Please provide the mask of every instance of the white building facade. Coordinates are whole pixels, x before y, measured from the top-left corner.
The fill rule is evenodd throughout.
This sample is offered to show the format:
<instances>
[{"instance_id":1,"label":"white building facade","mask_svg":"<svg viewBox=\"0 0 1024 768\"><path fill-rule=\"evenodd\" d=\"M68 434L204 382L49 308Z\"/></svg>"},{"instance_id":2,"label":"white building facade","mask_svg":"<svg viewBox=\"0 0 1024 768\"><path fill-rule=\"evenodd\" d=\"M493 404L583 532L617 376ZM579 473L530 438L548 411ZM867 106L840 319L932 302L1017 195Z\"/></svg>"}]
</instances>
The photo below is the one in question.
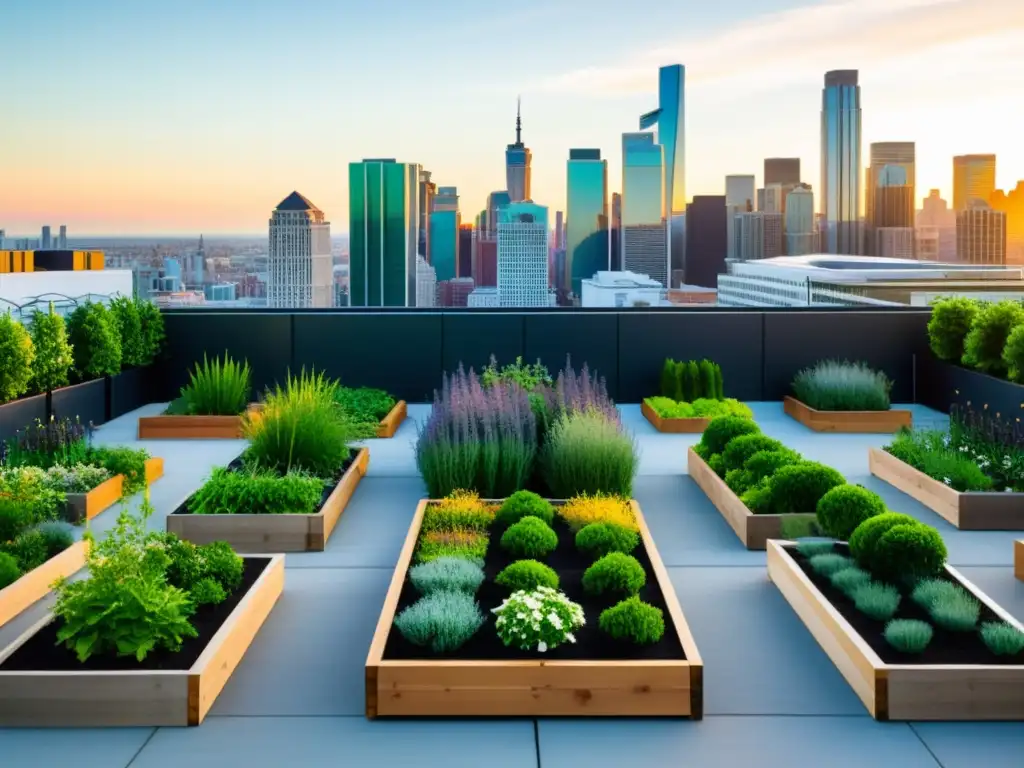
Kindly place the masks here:
<instances>
[{"instance_id":1,"label":"white building facade","mask_svg":"<svg viewBox=\"0 0 1024 768\"><path fill-rule=\"evenodd\" d=\"M332 307L334 303L333 274L330 235L330 225L323 212L297 192L293 192L278 205L269 221L269 249L267 295L267 306L273 308L315 308Z\"/></svg>"},{"instance_id":2,"label":"white building facade","mask_svg":"<svg viewBox=\"0 0 1024 768\"><path fill-rule=\"evenodd\" d=\"M630 272L598 271L592 279L582 280L582 291L581 306L587 308L600 307L613 308L617 307L658 306L664 304L665 288L657 281L648 276Z\"/></svg>"},{"instance_id":3,"label":"white building facade","mask_svg":"<svg viewBox=\"0 0 1024 768\"><path fill-rule=\"evenodd\" d=\"M527 201L511 204L498 211L497 253L497 290L500 307L549 307L548 211L546 207Z\"/></svg>"},{"instance_id":4,"label":"white building facade","mask_svg":"<svg viewBox=\"0 0 1024 768\"><path fill-rule=\"evenodd\" d=\"M437 283L435 270L422 255L417 255L416 270L416 307L434 307L436 302L436 291Z\"/></svg>"}]
</instances>

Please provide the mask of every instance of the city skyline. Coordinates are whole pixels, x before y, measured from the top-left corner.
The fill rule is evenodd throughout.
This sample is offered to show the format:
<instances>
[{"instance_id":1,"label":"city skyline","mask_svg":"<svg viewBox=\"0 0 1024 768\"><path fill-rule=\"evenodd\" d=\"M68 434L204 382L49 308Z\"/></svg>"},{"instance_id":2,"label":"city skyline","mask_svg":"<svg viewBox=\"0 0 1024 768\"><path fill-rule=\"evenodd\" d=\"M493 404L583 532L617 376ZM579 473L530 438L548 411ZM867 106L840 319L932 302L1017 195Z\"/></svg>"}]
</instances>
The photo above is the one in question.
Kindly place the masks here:
<instances>
[{"instance_id":1,"label":"city skyline","mask_svg":"<svg viewBox=\"0 0 1024 768\"><path fill-rule=\"evenodd\" d=\"M344 12L318 0L307 4L320 24L349 23L339 56L336 37L310 40L304 28L280 29L271 4L253 1L241 15L188 0L170 9L140 9L121 0L103 0L84 9L60 0L41 0L9 11L9 28L46 28L47 46L14 35L0 72L19 95L18 118L0 126L5 184L0 191L0 210L8 236L37 236L42 224L62 222L78 235L258 234L282 190L299 189L320 205L340 235L348 232L347 164L368 157L390 157L431 170L435 184L458 187L465 211L476 212L505 180L505 147L515 140L516 96L522 94L522 139L532 152L533 199L555 211L566 208L565 160L571 147L599 147L609 166L609 194L620 191L621 134L636 130L636 118L658 102L658 67L678 62L686 66L686 196L723 194L727 174L755 175L760 188L764 157L800 157L803 178L819 191L821 77L829 69L859 69L863 114L863 148L873 142L915 141L918 155L915 209L933 187L952 201L954 155L997 154L997 189L1012 189L1024 174L1017 93L1024 96L1024 52L1013 44L1024 27L1024 4L1010 0L904 0L841 2L740 1L727 8L705 8L691 2L666 2L665 20L582 18L572 2L525 0L521 11L538 29L538 43L558 39L557 49L532 55L513 76L492 55L487 36L509 11L474 11L449 29L468 42L453 54L439 48L430 73L453 87L428 89L414 77L391 88L396 70L416 71L419 49L396 53L378 67L363 66L382 40L378 22L389 14L386 7ZM441 24L419 7L394 22L427 35ZM145 29L160 28L164 56L150 56ZM318 153L293 152L296 125ZM85 28L91 44L85 56L72 44ZM592 40L609 38L614 25L615 43L597 47ZM278 97L284 106L267 112L267 100ZM597 0L596 11L612 10L611 0ZM892 43L901 23L908 25L898 45ZM671 23L686 11L688 24Z\"/></svg>"}]
</instances>

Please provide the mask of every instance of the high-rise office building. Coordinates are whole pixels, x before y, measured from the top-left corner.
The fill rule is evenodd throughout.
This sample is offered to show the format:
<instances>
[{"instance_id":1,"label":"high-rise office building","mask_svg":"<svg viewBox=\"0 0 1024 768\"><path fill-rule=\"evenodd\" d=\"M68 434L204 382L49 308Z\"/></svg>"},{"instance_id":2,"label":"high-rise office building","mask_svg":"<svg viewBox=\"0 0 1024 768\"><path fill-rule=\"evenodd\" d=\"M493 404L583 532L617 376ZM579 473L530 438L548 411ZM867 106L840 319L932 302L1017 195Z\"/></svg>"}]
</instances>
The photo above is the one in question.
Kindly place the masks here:
<instances>
[{"instance_id":1,"label":"high-rise office building","mask_svg":"<svg viewBox=\"0 0 1024 768\"><path fill-rule=\"evenodd\" d=\"M511 201L509 191L501 190L490 193L487 202L487 210L485 230L489 236L495 236L497 229L498 215L498 211L509 204Z\"/></svg>"},{"instance_id":2,"label":"high-rise office building","mask_svg":"<svg viewBox=\"0 0 1024 768\"><path fill-rule=\"evenodd\" d=\"M1016 188L1008 193L998 190L990 197L990 203L994 210L1001 211L1006 214L1007 244L1007 263L1017 265L1024 264L1024 181L1018 181Z\"/></svg>"},{"instance_id":3,"label":"high-rise office building","mask_svg":"<svg viewBox=\"0 0 1024 768\"><path fill-rule=\"evenodd\" d=\"M801 163L800 158L765 158L764 163L764 184L765 188L773 184L788 185L797 185L801 183Z\"/></svg>"},{"instance_id":4,"label":"high-rise office building","mask_svg":"<svg viewBox=\"0 0 1024 768\"><path fill-rule=\"evenodd\" d=\"M45 250L53 247L51 232L51 226L43 226L41 233L41 249Z\"/></svg>"},{"instance_id":5,"label":"high-rise office building","mask_svg":"<svg viewBox=\"0 0 1024 768\"><path fill-rule=\"evenodd\" d=\"M473 224L468 223L460 224L458 233L457 270L457 277L462 278L472 277Z\"/></svg>"},{"instance_id":6,"label":"high-rise office building","mask_svg":"<svg viewBox=\"0 0 1024 768\"><path fill-rule=\"evenodd\" d=\"M953 157L953 209L958 212L967 209L974 199L987 203L995 190L996 168L996 157L993 153L957 156Z\"/></svg>"},{"instance_id":7,"label":"high-rise office building","mask_svg":"<svg viewBox=\"0 0 1024 768\"><path fill-rule=\"evenodd\" d=\"M476 288L497 288L497 235L496 230L494 233L475 232L476 246L474 250L475 258L473 265L473 277ZM504 210L504 206L499 210Z\"/></svg>"},{"instance_id":8,"label":"high-rise office building","mask_svg":"<svg viewBox=\"0 0 1024 768\"><path fill-rule=\"evenodd\" d=\"M521 103L517 99L516 136L516 143L507 145L506 152L506 168L507 190L511 202L517 202L531 199L532 154L530 149L526 147L521 138Z\"/></svg>"},{"instance_id":9,"label":"high-rise office building","mask_svg":"<svg viewBox=\"0 0 1024 768\"><path fill-rule=\"evenodd\" d=\"M430 216L430 235L432 262L438 281L450 280L458 276L459 250L459 229L461 225L461 214L459 208L459 195L456 187L439 187L434 198L434 206Z\"/></svg>"},{"instance_id":10,"label":"high-rise office building","mask_svg":"<svg viewBox=\"0 0 1024 768\"><path fill-rule=\"evenodd\" d=\"M909 259L915 258L915 229L911 227L879 227L873 229L874 241L874 255L886 258Z\"/></svg>"},{"instance_id":11,"label":"high-rise office building","mask_svg":"<svg viewBox=\"0 0 1024 768\"><path fill-rule=\"evenodd\" d=\"M397 162L393 158L367 159L349 164L350 252L350 307L397 307L412 306L416 299L416 261L419 239L419 183L421 168L418 164Z\"/></svg>"},{"instance_id":12,"label":"high-rise office building","mask_svg":"<svg viewBox=\"0 0 1024 768\"><path fill-rule=\"evenodd\" d=\"M940 261L939 248L939 234L937 226L917 226L914 231L915 239L914 247L916 256L920 261Z\"/></svg>"},{"instance_id":13,"label":"high-rise office building","mask_svg":"<svg viewBox=\"0 0 1024 768\"><path fill-rule=\"evenodd\" d=\"M764 222L765 214L761 212L745 211L731 213L728 222L731 233L729 240L728 260L733 261L748 261L764 259Z\"/></svg>"},{"instance_id":14,"label":"high-rise office building","mask_svg":"<svg viewBox=\"0 0 1024 768\"><path fill-rule=\"evenodd\" d=\"M68 249L67 232L67 225L60 225L59 230L58 242L57 247L60 249Z\"/></svg>"},{"instance_id":15,"label":"high-rise office building","mask_svg":"<svg viewBox=\"0 0 1024 768\"><path fill-rule=\"evenodd\" d=\"M669 262L666 277L684 274L686 257L685 214L687 207L685 161L685 67L679 64L660 67L659 72L659 104L657 109L641 116L639 128L643 132L657 123L658 129L658 142L663 149L664 178L663 185L664 202L662 207L667 226L666 247ZM639 270L633 270L658 280L656 275ZM666 288L673 287L667 282L663 282Z\"/></svg>"},{"instance_id":16,"label":"high-rise office building","mask_svg":"<svg viewBox=\"0 0 1024 768\"><path fill-rule=\"evenodd\" d=\"M622 197L620 193L613 193L611 200L611 220L610 253L610 262L612 271L621 271L622 267Z\"/></svg>"},{"instance_id":17,"label":"high-rise office building","mask_svg":"<svg viewBox=\"0 0 1024 768\"><path fill-rule=\"evenodd\" d=\"M762 213L764 224L764 258L774 258L782 255L784 251L784 215L780 212L777 213L771 212Z\"/></svg>"},{"instance_id":18,"label":"high-rise office building","mask_svg":"<svg viewBox=\"0 0 1024 768\"><path fill-rule=\"evenodd\" d=\"M276 207L269 221L269 246L267 292L267 306L271 308L321 308L334 306L333 269L331 253L330 224L321 210L297 192L293 192Z\"/></svg>"},{"instance_id":19,"label":"high-rise office building","mask_svg":"<svg viewBox=\"0 0 1024 768\"><path fill-rule=\"evenodd\" d=\"M785 225L786 253L791 256L807 255L819 252L818 235L814 207L814 196L810 185L802 184L788 193L785 200Z\"/></svg>"},{"instance_id":20,"label":"high-rise office building","mask_svg":"<svg viewBox=\"0 0 1024 768\"><path fill-rule=\"evenodd\" d=\"M727 210L723 196L694 196L687 209L686 219L687 259L685 278L687 284L712 288L717 288L717 276L726 272L727 232Z\"/></svg>"},{"instance_id":21,"label":"high-rise office building","mask_svg":"<svg viewBox=\"0 0 1024 768\"><path fill-rule=\"evenodd\" d=\"M418 253L426 258L428 264L431 263L431 259L429 235L429 222L430 214L433 208L433 200L437 189L436 184L431 181L431 171L421 170L418 184L419 204L418 245Z\"/></svg>"},{"instance_id":22,"label":"high-rise office building","mask_svg":"<svg viewBox=\"0 0 1024 768\"><path fill-rule=\"evenodd\" d=\"M552 244L553 249L560 249L565 247L566 230L565 217L563 211L558 210L555 214L555 221ZM569 151L571 155L572 150Z\"/></svg>"},{"instance_id":23,"label":"high-rise office building","mask_svg":"<svg viewBox=\"0 0 1024 768\"><path fill-rule=\"evenodd\" d=\"M726 205L732 210L739 212L754 210L755 200L755 177L751 175L727 175L726 180Z\"/></svg>"},{"instance_id":24,"label":"high-rise office building","mask_svg":"<svg viewBox=\"0 0 1024 768\"><path fill-rule=\"evenodd\" d=\"M826 72L822 100L821 127L821 169L822 181L820 192L825 231L821 250L832 254L860 255L863 251L863 227L860 215L861 126L860 89L856 69Z\"/></svg>"},{"instance_id":25,"label":"high-rise office building","mask_svg":"<svg viewBox=\"0 0 1024 768\"><path fill-rule=\"evenodd\" d=\"M792 187L792 185L783 185L778 183L774 183L766 186L763 190L763 197L760 210L768 214L777 214L782 215L785 211L785 196Z\"/></svg>"},{"instance_id":26,"label":"high-rise office building","mask_svg":"<svg viewBox=\"0 0 1024 768\"><path fill-rule=\"evenodd\" d=\"M934 236L935 260L946 262L953 262L957 260L956 212L949 208L947 201L941 198L939 190L933 188L923 200L922 207L916 214L915 227L920 231L917 240L921 240L920 229L925 231L924 239L931 240L931 230L934 229ZM928 242L925 247L931 250L932 244ZM927 256L921 255L921 260L929 260Z\"/></svg>"},{"instance_id":27,"label":"high-rise office building","mask_svg":"<svg viewBox=\"0 0 1024 768\"><path fill-rule=\"evenodd\" d=\"M499 305L507 307L549 307L548 272L548 208L529 202L514 202L499 211L497 256L498 266L497 284Z\"/></svg>"},{"instance_id":28,"label":"high-rise office building","mask_svg":"<svg viewBox=\"0 0 1024 768\"><path fill-rule=\"evenodd\" d=\"M567 165L567 217L565 251L566 270L565 283L576 297L580 296L582 279L591 279L596 272L609 269L608 194L607 161L602 159L600 149L570 149Z\"/></svg>"},{"instance_id":29,"label":"high-rise office building","mask_svg":"<svg viewBox=\"0 0 1024 768\"><path fill-rule=\"evenodd\" d=\"M452 280L438 282L436 288L436 301L435 306L442 307L467 307L468 298L475 288L475 284L473 278L457 278Z\"/></svg>"},{"instance_id":30,"label":"high-rise office building","mask_svg":"<svg viewBox=\"0 0 1024 768\"><path fill-rule=\"evenodd\" d=\"M624 270L647 275L667 287L669 275L668 250L665 214L663 147L654 142L654 135L649 132L623 134L622 225L622 266Z\"/></svg>"},{"instance_id":31,"label":"high-rise office building","mask_svg":"<svg viewBox=\"0 0 1024 768\"><path fill-rule=\"evenodd\" d=\"M871 233L871 229L881 225L876 224L874 211L876 190L880 185L880 175L885 168L901 168L905 175L904 185L910 192L906 202L906 213L900 220L910 222L899 226L913 226L914 210L916 198L916 146L914 142L874 142L869 147L869 165L866 170L865 185L865 219L868 245L873 248L875 239ZM874 249L874 255L883 255Z\"/></svg>"},{"instance_id":32,"label":"high-rise office building","mask_svg":"<svg viewBox=\"0 0 1024 768\"><path fill-rule=\"evenodd\" d=\"M436 302L437 284L435 271L422 254L418 254L416 258L416 296L415 307L434 307Z\"/></svg>"},{"instance_id":33,"label":"high-rise office building","mask_svg":"<svg viewBox=\"0 0 1024 768\"><path fill-rule=\"evenodd\" d=\"M903 165L895 164L869 169L869 175L874 181L872 216L869 225L872 254L890 258L914 258L914 228L912 187L908 183L908 169Z\"/></svg>"},{"instance_id":34,"label":"high-rise office building","mask_svg":"<svg viewBox=\"0 0 1024 768\"><path fill-rule=\"evenodd\" d=\"M1006 214L1001 211L995 211L985 202L972 197L967 208L956 212L957 251L960 261L978 264L1006 264Z\"/></svg>"}]
</instances>

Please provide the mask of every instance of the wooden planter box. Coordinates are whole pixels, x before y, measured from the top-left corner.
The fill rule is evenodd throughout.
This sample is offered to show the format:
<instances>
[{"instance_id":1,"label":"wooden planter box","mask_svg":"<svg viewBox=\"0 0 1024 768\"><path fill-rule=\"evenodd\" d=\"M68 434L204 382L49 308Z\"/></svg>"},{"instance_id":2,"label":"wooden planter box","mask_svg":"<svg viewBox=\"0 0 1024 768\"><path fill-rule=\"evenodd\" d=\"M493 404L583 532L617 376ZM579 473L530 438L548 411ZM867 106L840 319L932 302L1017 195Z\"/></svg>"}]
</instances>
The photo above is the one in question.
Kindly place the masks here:
<instances>
[{"instance_id":1,"label":"wooden planter box","mask_svg":"<svg viewBox=\"0 0 1024 768\"><path fill-rule=\"evenodd\" d=\"M767 550L768 575L876 720L1024 720L1024 666L972 665L905 665L885 663L827 600L783 547L786 542L770 541ZM1024 628L952 567L946 566L947 572L1004 620L1020 629Z\"/></svg>"},{"instance_id":2,"label":"wooden planter box","mask_svg":"<svg viewBox=\"0 0 1024 768\"><path fill-rule=\"evenodd\" d=\"M400 399L388 414L382 419L378 428L377 438L392 438L398 430L400 426L407 416L407 402Z\"/></svg>"},{"instance_id":3,"label":"wooden planter box","mask_svg":"<svg viewBox=\"0 0 1024 768\"><path fill-rule=\"evenodd\" d=\"M118 502L124 496L124 475L119 474L110 478L86 493L70 493L66 495L66 516L69 521L76 523L84 522L92 519ZM151 484L164 475L164 460L160 458L148 458L145 463L145 472L147 485Z\"/></svg>"},{"instance_id":4,"label":"wooden planter box","mask_svg":"<svg viewBox=\"0 0 1024 768\"><path fill-rule=\"evenodd\" d=\"M285 552L322 551L360 481L367 471L370 450L362 448L320 510L314 514L210 514L172 513L166 517L167 531L196 544L205 544L217 541L226 541L237 551L251 554Z\"/></svg>"},{"instance_id":5,"label":"wooden planter box","mask_svg":"<svg viewBox=\"0 0 1024 768\"><path fill-rule=\"evenodd\" d=\"M677 434L695 434L703 432L710 420L706 418L662 418L658 413L644 401L641 404L641 411L643 415L655 428L659 432Z\"/></svg>"},{"instance_id":6,"label":"wooden planter box","mask_svg":"<svg viewBox=\"0 0 1024 768\"><path fill-rule=\"evenodd\" d=\"M912 427L912 413L907 410L865 411L819 411L811 408L793 397L788 396L784 398L784 412L813 431L824 432L893 434L903 427Z\"/></svg>"},{"instance_id":7,"label":"wooden planter box","mask_svg":"<svg viewBox=\"0 0 1024 768\"><path fill-rule=\"evenodd\" d=\"M243 415L229 416L162 415L142 417L138 419L138 439L239 439L243 437ZM259 407L254 404L247 409L247 414L251 417L260 411Z\"/></svg>"},{"instance_id":8,"label":"wooden planter box","mask_svg":"<svg viewBox=\"0 0 1024 768\"><path fill-rule=\"evenodd\" d=\"M1018 540L1014 542L1014 569L1015 577L1020 580L1024 580L1024 540Z\"/></svg>"},{"instance_id":9,"label":"wooden planter box","mask_svg":"<svg viewBox=\"0 0 1024 768\"><path fill-rule=\"evenodd\" d=\"M630 716L678 716L701 720L703 713L703 664L666 571L636 501L632 503L652 568L685 655L685 660L548 661L518 660L471 661L449 660L386 660L383 654L429 500L420 501L401 552L365 664L367 718L423 716L475 717Z\"/></svg>"},{"instance_id":10,"label":"wooden planter box","mask_svg":"<svg viewBox=\"0 0 1024 768\"><path fill-rule=\"evenodd\" d=\"M189 670L69 671L5 671L0 667L0 726L43 727L67 727L196 726L202 722L274 606L284 587L284 555L275 555ZM49 614L0 653L0 663L54 618Z\"/></svg>"},{"instance_id":11,"label":"wooden planter box","mask_svg":"<svg viewBox=\"0 0 1024 768\"><path fill-rule=\"evenodd\" d=\"M770 514L754 515L740 499L693 449L689 447L687 457L689 474L721 514L748 550L765 550L767 540L792 537L798 526L806 526L817 519L814 513L801 513L784 515Z\"/></svg>"},{"instance_id":12,"label":"wooden planter box","mask_svg":"<svg viewBox=\"0 0 1024 768\"><path fill-rule=\"evenodd\" d=\"M959 492L921 472L881 449L869 448L869 466L871 473L913 498L941 516L960 530L1024 530L1024 494L1000 492Z\"/></svg>"},{"instance_id":13,"label":"wooden planter box","mask_svg":"<svg viewBox=\"0 0 1024 768\"><path fill-rule=\"evenodd\" d=\"M87 541L77 541L62 552L31 571L22 575L18 580L0 590L0 626L2 626L47 594L51 586L58 578L71 576L84 566L88 548Z\"/></svg>"}]
</instances>

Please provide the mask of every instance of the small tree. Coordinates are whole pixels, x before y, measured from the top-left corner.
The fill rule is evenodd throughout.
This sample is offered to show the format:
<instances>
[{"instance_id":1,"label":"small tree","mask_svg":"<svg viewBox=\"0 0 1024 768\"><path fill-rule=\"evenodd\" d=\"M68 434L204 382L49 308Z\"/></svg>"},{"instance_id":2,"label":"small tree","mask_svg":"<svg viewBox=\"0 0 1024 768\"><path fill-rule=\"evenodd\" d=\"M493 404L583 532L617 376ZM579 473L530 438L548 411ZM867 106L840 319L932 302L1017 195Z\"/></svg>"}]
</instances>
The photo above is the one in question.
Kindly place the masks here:
<instances>
[{"instance_id":1,"label":"small tree","mask_svg":"<svg viewBox=\"0 0 1024 768\"><path fill-rule=\"evenodd\" d=\"M151 301L136 299L141 324L143 345L143 352L141 365L151 365L162 351L165 339L164 318L157 306Z\"/></svg>"},{"instance_id":2,"label":"small tree","mask_svg":"<svg viewBox=\"0 0 1024 768\"><path fill-rule=\"evenodd\" d=\"M32 376L32 368L35 356L32 341L28 332L21 323L14 319L9 310L0 316L0 404L13 400L26 392Z\"/></svg>"},{"instance_id":3,"label":"small tree","mask_svg":"<svg viewBox=\"0 0 1024 768\"><path fill-rule=\"evenodd\" d=\"M35 359L31 384L32 392L43 393L65 386L69 383L69 374L73 361L73 354L68 339L64 318L54 310L52 301L46 313L37 309L33 314L31 329L31 337L35 352Z\"/></svg>"},{"instance_id":4,"label":"small tree","mask_svg":"<svg viewBox=\"0 0 1024 768\"><path fill-rule=\"evenodd\" d=\"M103 304L88 302L78 306L71 315L68 322L69 336L73 352L75 374L79 380L84 381L118 373L121 367L122 350L118 330L112 314Z\"/></svg>"},{"instance_id":5,"label":"small tree","mask_svg":"<svg viewBox=\"0 0 1024 768\"><path fill-rule=\"evenodd\" d=\"M120 296L111 301L110 310L117 326L122 350L122 367L127 368L143 366L146 362L146 347L144 338L139 306L133 298Z\"/></svg>"}]
</instances>

